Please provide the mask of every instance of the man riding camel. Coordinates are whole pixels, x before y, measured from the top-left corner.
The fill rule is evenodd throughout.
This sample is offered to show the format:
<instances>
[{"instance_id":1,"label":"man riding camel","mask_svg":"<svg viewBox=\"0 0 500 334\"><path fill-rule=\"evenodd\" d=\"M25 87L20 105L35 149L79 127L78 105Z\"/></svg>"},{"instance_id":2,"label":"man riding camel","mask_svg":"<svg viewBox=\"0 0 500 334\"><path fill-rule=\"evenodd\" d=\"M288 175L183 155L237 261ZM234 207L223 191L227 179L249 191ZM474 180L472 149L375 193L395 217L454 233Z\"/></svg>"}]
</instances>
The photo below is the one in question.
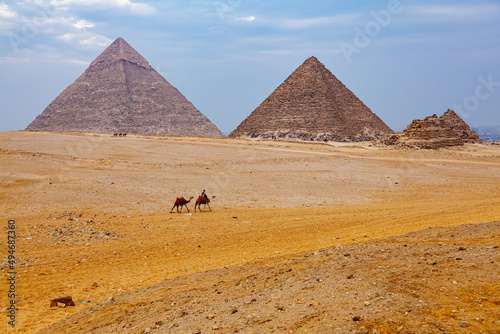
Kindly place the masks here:
<instances>
[{"instance_id":1,"label":"man riding camel","mask_svg":"<svg viewBox=\"0 0 500 334\"><path fill-rule=\"evenodd\" d=\"M201 204L202 204L205 206L203 207L208 206L208 207L211 212L210 204L209 206L210 200L207 195L205 190L203 190L195 204L195 213L196 211L197 206L201 212ZM214 198L213 196L212 198Z\"/></svg>"},{"instance_id":2,"label":"man riding camel","mask_svg":"<svg viewBox=\"0 0 500 334\"><path fill-rule=\"evenodd\" d=\"M201 197L206 198L204 199L208 199L208 195L207 197L206 192L207 191L203 190L200 196Z\"/></svg>"}]
</instances>

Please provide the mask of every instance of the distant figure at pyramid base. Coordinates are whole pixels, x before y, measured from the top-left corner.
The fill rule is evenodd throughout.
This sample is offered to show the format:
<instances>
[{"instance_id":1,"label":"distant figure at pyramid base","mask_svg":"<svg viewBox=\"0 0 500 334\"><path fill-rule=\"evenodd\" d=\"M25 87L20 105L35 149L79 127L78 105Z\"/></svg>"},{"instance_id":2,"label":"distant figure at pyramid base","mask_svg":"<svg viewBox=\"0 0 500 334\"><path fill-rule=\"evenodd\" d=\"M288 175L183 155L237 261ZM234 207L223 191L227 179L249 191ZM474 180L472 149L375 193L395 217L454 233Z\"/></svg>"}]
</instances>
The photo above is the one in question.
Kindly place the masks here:
<instances>
[{"instance_id":1,"label":"distant figure at pyramid base","mask_svg":"<svg viewBox=\"0 0 500 334\"><path fill-rule=\"evenodd\" d=\"M370 141L378 139L394 132L346 87L315 57L310 57L299 67L255 110L228 136L233 137L245 137L267 139L295 139L311 141Z\"/></svg>"},{"instance_id":2,"label":"distant figure at pyramid base","mask_svg":"<svg viewBox=\"0 0 500 334\"><path fill-rule=\"evenodd\" d=\"M149 135L166 135L224 137L221 131L205 116L200 112L174 87L152 68L146 60L122 38L118 38L92 62L86 71L72 84L65 89L25 130L71 131L109 133L123 133Z\"/></svg>"}]
</instances>

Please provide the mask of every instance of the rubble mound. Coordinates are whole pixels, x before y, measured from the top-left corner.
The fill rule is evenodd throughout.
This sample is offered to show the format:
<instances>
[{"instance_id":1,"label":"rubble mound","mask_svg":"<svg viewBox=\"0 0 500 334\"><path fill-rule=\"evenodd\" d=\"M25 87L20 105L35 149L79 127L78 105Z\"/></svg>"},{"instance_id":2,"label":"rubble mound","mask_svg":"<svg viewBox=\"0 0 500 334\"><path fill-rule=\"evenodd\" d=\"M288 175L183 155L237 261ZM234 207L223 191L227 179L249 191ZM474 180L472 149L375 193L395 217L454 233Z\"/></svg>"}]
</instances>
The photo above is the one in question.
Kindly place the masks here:
<instances>
[{"instance_id":1,"label":"rubble mound","mask_svg":"<svg viewBox=\"0 0 500 334\"><path fill-rule=\"evenodd\" d=\"M233 137L247 137L265 139L295 139L311 141L369 141L378 139L393 132L390 128L359 99L315 57L310 57L299 67L255 110L228 136Z\"/></svg>"},{"instance_id":2,"label":"rubble mound","mask_svg":"<svg viewBox=\"0 0 500 334\"><path fill-rule=\"evenodd\" d=\"M42 130L110 133L116 132L149 135L167 135L223 137L222 132L205 116L199 111L174 87L149 65L148 61L143 57L122 38L118 38L92 62L85 72L72 84L67 87L25 130Z\"/></svg>"},{"instance_id":3,"label":"rubble mound","mask_svg":"<svg viewBox=\"0 0 500 334\"><path fill-rule=\"evenodd\" d=\"M403 132L398 132L394 134L388 135L378 141L377 144L381 145L392 146L399 148L411 148L416 149L420 148L427 149L434 149L457 146L462 146L466 143L481 143L482 141L474 131L452 110L448 109L440 118L435 114L422 120L418 119L412 121Z\"/></svg>"}]
</instances>

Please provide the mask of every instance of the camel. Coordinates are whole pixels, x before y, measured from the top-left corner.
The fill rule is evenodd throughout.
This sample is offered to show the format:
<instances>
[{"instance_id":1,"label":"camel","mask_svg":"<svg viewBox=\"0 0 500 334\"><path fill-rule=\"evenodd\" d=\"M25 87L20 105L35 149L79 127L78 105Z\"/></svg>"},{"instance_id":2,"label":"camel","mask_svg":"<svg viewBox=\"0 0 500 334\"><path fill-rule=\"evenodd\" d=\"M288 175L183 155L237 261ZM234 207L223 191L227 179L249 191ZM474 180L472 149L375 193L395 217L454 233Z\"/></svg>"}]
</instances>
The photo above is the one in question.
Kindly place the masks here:
<instances>
[{"instance_id":1,"label":"camel","mask_svg":"<svg viewBox=\"0 0 500 334\"><path fill-rule=\"evenodd\" d=\"M195 213L197 205L199 209L201 212L201 204L204 204L204 208L205 206L209 206L208 207L211 212L211 209L209 205L210 201L211 200L207 197L205 197L199 196L197 200L196 201L194 209Z\"/></svg>"},{"instance_id":2,"label":"camel","mask_svg":"<svg viewBox=\"0 0 500 334\"><path fill-rule=\"evenodd\" d=\"M175 202L175 203L170 212L171 214L174 208L176 208L178 212L182 212L182 207L185 206L189 214L189 209L187 205L194 197L190 197L189 200L187 200L183 197L178 197ZM179 211L179 207L180 207L180 211Z\"/></svg>"}]
</instances>

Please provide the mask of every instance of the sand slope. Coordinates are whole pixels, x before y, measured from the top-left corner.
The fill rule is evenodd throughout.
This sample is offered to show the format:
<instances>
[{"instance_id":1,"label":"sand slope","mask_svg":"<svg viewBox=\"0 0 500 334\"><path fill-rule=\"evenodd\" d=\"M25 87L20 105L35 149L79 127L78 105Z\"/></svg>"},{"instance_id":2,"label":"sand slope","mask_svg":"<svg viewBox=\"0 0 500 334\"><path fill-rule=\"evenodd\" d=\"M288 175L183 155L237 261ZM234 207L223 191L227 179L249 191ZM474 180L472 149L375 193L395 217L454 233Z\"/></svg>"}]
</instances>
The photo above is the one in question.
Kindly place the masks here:
<instances>
[{"instance_id":1,"label":"sand slope","mask_svg":"<svg viewBox=\"0 0 500 334\"><path fill-rule=\"evenodd\" d=\"M500 222L449 228L434 228L386 240L389 244L379 240L368 245L340 246L257 262L251 265L240 266L183 276L111 298L49 328L40 333L76 333L80 331L98 333L179 333L272 333L398 333L437 333L441 332L458 333L482 332L491 333L500 331L500 276L498 270L500 252L497 246L480 246L476 244L500 244Z\"/></svg>"}]
</instances>

